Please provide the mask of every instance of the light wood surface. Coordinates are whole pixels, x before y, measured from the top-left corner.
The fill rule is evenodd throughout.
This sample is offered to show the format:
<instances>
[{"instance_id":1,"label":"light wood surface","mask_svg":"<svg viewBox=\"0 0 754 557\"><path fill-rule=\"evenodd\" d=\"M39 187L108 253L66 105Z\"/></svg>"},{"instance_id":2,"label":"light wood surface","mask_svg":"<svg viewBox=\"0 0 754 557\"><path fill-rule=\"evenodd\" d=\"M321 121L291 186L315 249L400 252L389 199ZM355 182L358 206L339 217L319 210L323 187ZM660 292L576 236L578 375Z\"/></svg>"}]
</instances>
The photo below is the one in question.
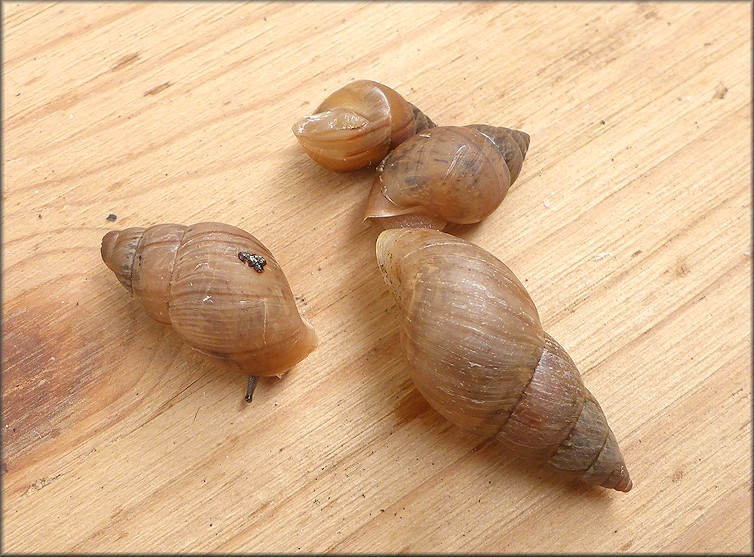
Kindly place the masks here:
<instances>
[{"instance_id":1,"label":"light wood surface","mask_svg":"<svg viewBox=\"0 0 754 557\"><path fill-rule=\"evenodd\" d=\"M138 3L3 3L3 7L3 549L7 551L88 552L751 552L751 43L749 3L488 3ZM491 251L511 267L533 296L545 328L568 349L615 431L635 484L629 494L590 488L526 466L493 443L467 435L442 419L411 386L399 348L396 310L374 263L375 228L360 219L373 170L341 175L320 169L301 150L289 128L335 89L362 77L391 85L440 124L489 123L524 129L533 138L521 176L497 211L480 225L447 229ZM168 330L151 321L100 260L100 239L109 230L167 222L190 223L215 219L242 227L267 244L285 270L302 311L318 331L320 347L282 379L262 379L252 405L243 403L244 377L211 367Z\"/></svg>"}]
</instances>

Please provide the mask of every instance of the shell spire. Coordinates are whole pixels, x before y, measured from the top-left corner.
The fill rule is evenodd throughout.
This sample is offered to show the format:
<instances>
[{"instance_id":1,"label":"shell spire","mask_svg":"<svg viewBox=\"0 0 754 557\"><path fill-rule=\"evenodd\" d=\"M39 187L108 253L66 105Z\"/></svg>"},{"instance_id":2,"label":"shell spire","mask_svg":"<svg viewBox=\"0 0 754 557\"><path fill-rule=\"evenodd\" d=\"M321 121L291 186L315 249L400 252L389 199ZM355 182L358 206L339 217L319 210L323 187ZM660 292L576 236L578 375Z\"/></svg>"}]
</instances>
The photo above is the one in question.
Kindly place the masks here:
<instances>
[{"instance_id":1,"label":"shell spire","mask_svg":"<svg viewBox=\"0 0 754 557\"><path fill-rule=\"evenodd\" d=\"M144 228L132 228L120 231L112 231L108 233L103 237L101 245L101 257L106 264L115 274L119 281L127 290L132 291L132 277L134 261L137 248L145 230Z\"/></svg>"}]
</instances>

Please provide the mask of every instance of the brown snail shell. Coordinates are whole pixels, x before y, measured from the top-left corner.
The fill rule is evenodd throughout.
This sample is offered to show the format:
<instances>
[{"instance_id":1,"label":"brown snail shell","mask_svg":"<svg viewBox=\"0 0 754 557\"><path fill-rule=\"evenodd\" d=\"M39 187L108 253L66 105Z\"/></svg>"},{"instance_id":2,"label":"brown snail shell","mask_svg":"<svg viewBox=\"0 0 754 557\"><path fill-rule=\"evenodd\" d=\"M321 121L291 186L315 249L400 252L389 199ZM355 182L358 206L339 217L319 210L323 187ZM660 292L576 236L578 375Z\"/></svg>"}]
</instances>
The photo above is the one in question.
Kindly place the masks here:
<instances>
[{"instance_id":1,"label":"brown snail shell","mask_svg":"<svg viewBox=\"0 0 754 557\"><path fill-rule=\"evenodd\" d=\"M542 463L589 483L622 491L631 490L632 483L614 436L598 403L583 384L577 367L562 347L543 330L535 305L524 287L508 267L484 249L456 237L432 229L393 229L384 231L378 237L376 251L380 270L401 311L401 343L413 382L432 407L453 423L468 431L496 439L517 455Z\"/></svg>"},{"instance_id":2,"label":"brown snail shell","mask_svg":"<svg viewBox=\"0 0 754 557\"><path fill-rule=\"evenodd\" d=\"M380 162L389 151L416 133L435 126L431 120L394 90L382 84L367 80L360 80L351 83L328 96L312 115L306 116L294 124L292 130L304 149L314 161L327 169L337 171L352 171Z\"/></svg>"},{"instance_id":3,"label":"brown snail shell","mask_svg":"<svg viewBox=\"0 0 754 557\"><path fill-rule=\"evenodd\" d=\"M476 124L462 127L454 126L436 127L419 133L403 143L388 155L380 165L367 202L364 218L377 221L385 228L416 227L444 228L447 222L466 224L480 222L498 207L519 175L529 144L529 136L524 132L507 128Z\"/></svg>"},{"instance_id":4,"label":"brown snail shell","mask_svg":"<svg viewBox=\"0 0 754 557\"><path fill-rule=\"evenodd\" d=\"M308 355L317 345L317 337L310 323L299 314L287 279L270 251L252 235L238 228L225 224L208 222L191 225L163 224L146 228L132 228L107 233L102 240L101 253L103 260L125 288L133 294L152 318L173 328L190 346L215 363L250 376L269 376L284 373Z\"/></svg>"}]
</instances>

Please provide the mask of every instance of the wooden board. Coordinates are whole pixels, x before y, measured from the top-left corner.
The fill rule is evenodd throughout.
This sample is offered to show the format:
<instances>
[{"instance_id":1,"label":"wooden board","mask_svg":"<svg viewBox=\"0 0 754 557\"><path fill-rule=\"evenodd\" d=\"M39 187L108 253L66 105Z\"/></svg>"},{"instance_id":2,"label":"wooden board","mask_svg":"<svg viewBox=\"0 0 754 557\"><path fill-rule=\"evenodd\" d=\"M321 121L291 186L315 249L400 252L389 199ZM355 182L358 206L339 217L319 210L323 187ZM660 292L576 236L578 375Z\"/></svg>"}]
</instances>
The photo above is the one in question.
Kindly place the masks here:
<instances>
[{"instance_id":1,"label":"wooden board","mask_svg":"<svg viewBox=\"0 0 754 557\"><path fill-rule=\"evenodd\" d=\"M58 552L751 552L751 51L749 3L675 3L373 3L5 3L3 7L3 550ZM533 138L522 174L499 209L482 224L448 230L487 249L514 269L537 304L543 324L570 352L616 433L636 487L627 494L582 486L518 462L499 446L461 432L430 409L410 383L398 344L397 311L374 264L375 229L360 217L374 171L335 175L318 167L302 152L290 126L336 89L360 77L387 83L441 124L490 123L522 128ZM301 310L319 332L320 347L282 379L262 380L252 405L243 403L244 378L206 364L171 332L151 321L100 260L100 239L109 230L167 222L190 223L209 220L228 222L252 232L272 250L291 282Z\"/></svg>"}]
</instances>

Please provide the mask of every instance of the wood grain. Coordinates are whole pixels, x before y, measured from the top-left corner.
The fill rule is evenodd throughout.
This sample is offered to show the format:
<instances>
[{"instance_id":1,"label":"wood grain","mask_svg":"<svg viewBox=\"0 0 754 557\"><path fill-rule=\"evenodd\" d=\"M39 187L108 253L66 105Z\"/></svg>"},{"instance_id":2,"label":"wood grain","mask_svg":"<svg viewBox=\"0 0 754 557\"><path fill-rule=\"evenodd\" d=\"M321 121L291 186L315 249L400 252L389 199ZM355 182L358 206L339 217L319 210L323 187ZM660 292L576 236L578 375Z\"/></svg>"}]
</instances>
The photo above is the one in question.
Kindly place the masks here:
<instances>
[{"instance_id":1,"label":"wood grain","mask_svg":"<svg viewBox=\"0 0 754 557\"><path fill-rule=\"evenodd\" d=\"M751 552L751 6L746 3L303 3L5 3L3 8L3 550L17 552ZM544 327L571 353L614 430L636 485L628 495L589 488L520 464L498 446L463 433L430 409L409 382L398 344L397 313L374 263L375 230L360 219L373 171L334 175L318 167L300 150L289 127L337 88L362 77L392 86L439 124L490 123L523 129L533 137L522 173L501 207L482 224L448 230L489 250L512 268L535 299ZM211 367L141 310L99 259L99 241L108 230L168 222L188 223L216 219L251 231L274 252L321 341L318 349L282 379L262 379L252 406L243 403L244 378Z\"/></svg>"}]
</instances>

